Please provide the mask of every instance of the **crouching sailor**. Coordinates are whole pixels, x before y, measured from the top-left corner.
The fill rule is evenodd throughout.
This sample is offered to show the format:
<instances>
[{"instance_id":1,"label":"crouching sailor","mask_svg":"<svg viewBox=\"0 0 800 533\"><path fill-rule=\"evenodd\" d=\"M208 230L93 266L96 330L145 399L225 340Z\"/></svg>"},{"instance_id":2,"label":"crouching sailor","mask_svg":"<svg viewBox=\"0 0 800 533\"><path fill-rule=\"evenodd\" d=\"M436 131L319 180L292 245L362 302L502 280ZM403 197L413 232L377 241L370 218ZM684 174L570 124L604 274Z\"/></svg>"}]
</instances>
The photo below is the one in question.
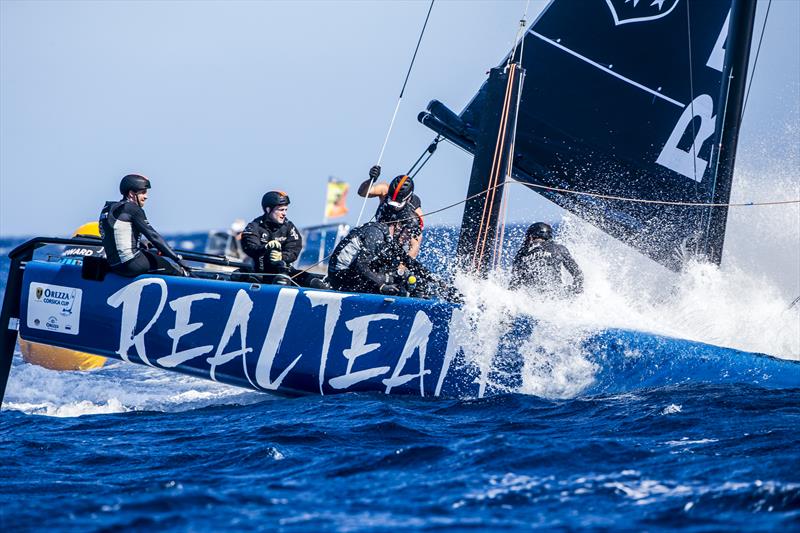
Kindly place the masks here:
<instances>
[{"instance_id":1,"label":"crouching sailor","mask_svg":"<svg viewBox=\"0 0 800 533\"><path fill-rule=\"evenodd\" d=\"M148 198L148 191L151 187L150 181L145 177L137 174L129 174L122 178L119 188L122 200L106 202L99 218L99 228L104 249L112 271L123 276L134 277L144 273L155 273L169 275L189 275L190 269L182 262L182 258L172 250L163 238L149 223L143 208ZM161 255L156 254L144 247L140 241L141 236L145 237Z\"/></svg>"},{"instance_id":2,"label":"crouching sailor","mask_svg":"<svg viewBox=\"0 0 800 533\"><path fill-rule=\"evenodd\" d=\"M510 289L529 288L553 296L566 296L581 293L583 289L583 274L566 247L556 243L552 239L552 227L544 222L537 222L528 228L524 242L513 260ZM572 277L572 283L565 285L562 279L561 266L567 270Z\"/></svg>"},{"instance_id":3,"label":"crouching sailor","mask_svg":"<svg viewBox=\"0 0 800 533\"><path fill-rule=\"evenodd\" d=\"M252 221L246 226L242 234L241 241L244 252L254 259L255 271L260 273L289 275L292 271L290 266L298 257L302 249L302 238L296 227L287 217L288 208L290 200L287 194L281 191L269 191L263 195L261 203L263 214Z\"/></svg>"},{"instance_id":4,"label":"crouching sailor","mask_svg":"<svg viewBox=\"0 0 800 533\"><path fill-rule=\"evenodd\" d=\"M445 285L418 261L408 255L407 246L408 233L404 231L407 221L402 218L403 212L395 212L382 217L381 221L371 222L354 229L339 243L330 258L328 281L334 289L338 290L389 295L407 295L421 297L436 296L451 297Z\"/></svg>"}]
</instances>

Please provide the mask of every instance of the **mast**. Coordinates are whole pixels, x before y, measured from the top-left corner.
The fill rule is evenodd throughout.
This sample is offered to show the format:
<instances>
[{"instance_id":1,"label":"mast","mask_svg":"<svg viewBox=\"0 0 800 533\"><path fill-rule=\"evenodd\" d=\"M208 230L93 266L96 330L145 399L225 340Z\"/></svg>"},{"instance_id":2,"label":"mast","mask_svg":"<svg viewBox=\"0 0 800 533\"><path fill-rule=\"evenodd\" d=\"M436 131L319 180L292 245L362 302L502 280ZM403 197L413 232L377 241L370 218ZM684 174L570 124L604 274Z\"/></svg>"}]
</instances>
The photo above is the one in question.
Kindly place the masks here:
<instances>
[{"instance_id":1,"label":"mast","mask_svg":"<svg viewBox=\"0 0 800 533\"><path fill-rule=\"evenodd\" d=\"M733 0L732 4L722 76L719 101L723 103L722 112L718 114L716 128L720 133L719 144L715 153L714 167L716 171L712 184L713 194L711 202L717 204L729 204L736 152L742 116L752 36L756 11L756 0ZM709 208L705 247L707 258L716 264L721 263L728 211L726 208Z\"/></svg>"},{"instance_id":2,"label":"mast","mask_svg":"<svg viewBox=\"0 0 800 533\"><path fill-rule=\"evenodd\" d=\"M492 263L505 179L511 173L514 136L519 96L525 72L518 64L512 63L508 66L492 68L486 86L487 92L484 106L482 126L476 135L474 157L462 221L457 253L460 265L468 269L485 273Z\"/></svg>"}]
</instances>

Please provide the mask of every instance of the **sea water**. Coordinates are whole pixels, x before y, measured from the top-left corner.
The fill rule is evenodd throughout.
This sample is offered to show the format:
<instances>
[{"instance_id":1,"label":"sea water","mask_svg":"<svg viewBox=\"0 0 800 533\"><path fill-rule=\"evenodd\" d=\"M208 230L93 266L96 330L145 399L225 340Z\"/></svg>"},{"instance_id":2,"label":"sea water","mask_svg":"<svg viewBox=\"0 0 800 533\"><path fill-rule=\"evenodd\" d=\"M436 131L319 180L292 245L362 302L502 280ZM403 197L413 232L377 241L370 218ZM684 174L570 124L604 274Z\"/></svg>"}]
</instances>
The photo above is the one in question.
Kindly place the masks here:
<instances>
[{"instance_id":1,"label":"sea water","mask_svg":"<svg viewBox=\"0 0 800 533\"><path fill-rule=\"evenodd\" d=\"M677 276L627 252L623 246L576 219L566 217L557 238L568 245L586 274L586 291L573 301L552 301L533 294L508 292L503 270L488 280L457 277L471 321L467 357L487 366L511 312L532 315L539 322L538 334L520 348L525 358L519 388L488 399L424 399L362 394L285 399L112 360L102 369L83 373L50 371L15 359L0 420L0 530L12 531L43 529L224 530L332 531L418 529L577 529L800 530L800 387L772 391L745 384L689 384L647 389L616 383L622 394L589 394L602 364L581 349L581 340L605 328L627 328L707 342L789 359L800 359L800 309L791 305L793 279L781 281L729 256L723 269L696 263ZM445 269L456 237L453 230L437 229L428 232L424 260ZM505 265L525 228L509 228ZM181 247L202 246L202 235L177 238ZM5 256L0 262L3 290L9 262ZM3 256L18 241L3 240Z\"/></svg>"}]
</instances>

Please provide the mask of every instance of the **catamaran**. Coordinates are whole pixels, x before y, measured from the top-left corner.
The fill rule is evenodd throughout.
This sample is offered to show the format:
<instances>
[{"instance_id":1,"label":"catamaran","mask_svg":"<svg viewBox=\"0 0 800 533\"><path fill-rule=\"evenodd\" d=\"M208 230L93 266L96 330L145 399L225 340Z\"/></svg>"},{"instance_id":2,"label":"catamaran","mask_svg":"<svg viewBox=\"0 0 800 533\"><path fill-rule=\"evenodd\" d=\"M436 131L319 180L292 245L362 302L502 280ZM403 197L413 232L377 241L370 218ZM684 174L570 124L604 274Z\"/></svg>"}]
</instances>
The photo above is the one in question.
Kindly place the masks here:
<instances>
[{"instance_id":1,"label":"catamaran","mask_svg":"<svg viewBox=\"0 0 800 533\"><path fill-rule=\"evenodd\" d=\"M465 269L482 275L495 266L502 233L500 209L509 180L515 180L635 248L657 262L677 271L689 257L721 262L737 139L743 110L756 0L708 1L670 0L651 2L613 0L580 3L580 14L570 0L554 0L547 6L460 114L435 101L419 116L421 123L474 156L458 247L459 264ZM447 301L348 293L268 284L224 274L189 279L146 274L130 280L107 272L100 259L86 259L81 266L34 259L34 250L46 245L94 245L93 240L39 238L26 242L13 251L0 322L0 394L4 392L18 335L23 339L282 395L325 394L360 391L440 397L479 397L516 390L522 363L519 347L537 333L537 320L526 316L508 317L506 328L483 358L470 357L470 330L475 327L464 307ZM796 387L800 382L800 362L639 331L607 329L581 339L582 349L593 355L603 374L625 375L628 388L692 381L748 383L766 387ZM232 266L228 258L197 254L187 258L203 263ZM613 382L599 378L588 392L611 390Z\"/></svg>"}]
</instances>

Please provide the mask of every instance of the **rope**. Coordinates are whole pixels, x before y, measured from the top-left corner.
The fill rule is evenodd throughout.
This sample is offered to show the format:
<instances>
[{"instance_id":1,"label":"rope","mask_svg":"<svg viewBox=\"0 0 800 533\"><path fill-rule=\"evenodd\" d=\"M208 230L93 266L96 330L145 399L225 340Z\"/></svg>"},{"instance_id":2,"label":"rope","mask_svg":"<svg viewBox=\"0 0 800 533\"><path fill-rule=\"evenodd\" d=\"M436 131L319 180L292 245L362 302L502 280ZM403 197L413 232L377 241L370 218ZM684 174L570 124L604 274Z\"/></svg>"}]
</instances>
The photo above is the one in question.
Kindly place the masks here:
<instances>
[{"instance_id":1,"label":"rope","mask_svg":"<svg viewBox=\"0 0 800 533\"><path fill-rule=\"evenodd\" d=\"M507 218L508 204L508 195L504 195L501 207L501 216L498 227L498 235L496 237L493 267L495 270L502 260L505 231ZM517 113L515 113L510 152L511 156L508 162L508 167L504 179L504 185L508 184L509 177L513 175L513 154L515 154L515 144L520 105L524 82L524 71L521 76L516 105ZM523 64L524 48L524 31L527 25L527 17L530 1L528 0L526 4L525 10L520 22L517 38L517 42L519 47L519 56L518 63L521 67Z\"/></svg>"},{"instance_id":2,"label":"rope","mask_svg":"<svg viewBox=\"0 0 800 533\"><path fill-rule=\"evenodd\" d=\"M419 157L411 167L405 174L413 179L416 175L425 165L432 156L436 150L441 139L441 135L437 135L435 138ZM420 162L427 154L427 156L418 169L414 170Z\"/></svg>"},{"instance_id":3,"label":"rope","mask_svg":"<svg viewBox=\"0 0 800 533\"><path fill-rule=\"evenodd\" d=\"M770 10L772 0L769 0L766 11L757 48L756 54L754 60L753 67L745 96L745 99L743 104L742 115L740 118L740 123L742 119L746 108L758 61L761 47Z\"/></svg>"},{"instance_id":4,"label":"rope","mask_svg":"<svg viewBox=\"0 0 800 533\"><path fill-rule=\"evenodd\" d=\"M773 205L800 204L800 199L780 201L758 202L732 203L709 203L668 201L641 199L608 195L578 191L535 184L519 182L510 182L513 183L518 183L528 187L569 194L572 194L610 200L626 201L636 203L677 206L694 207L740 207Z\"/></svg>"},{"instance_id":5,"label":"rope","mask_svg":"<svg viewBox=\"0 0 800 533\"><path fill-rule=\"evenodd\" d=\"M501 152L501 159L497 161L497 149L492 165L492 173L490 177L490 185L493 185L490 200L488 195L484 203L484 213L490 205L494 203L495 189L508 183L508 177L512 175L515 142L519 113L515 112L511 133L509 152L506 168L502 174L503 182L498 184L501 170L502 152L505 142L505 138L508 127L508 117L510 109L510 100L513 89L514 79L517 74L518 67L521 68L524 50L524 34L527 23L527 15L531 0L527 0L523 15L519 21L518 27L506 65L509 75L503 109L502 125L498 140ZM508 204L508 196L503 194L498 218L498 223L495 230L494 248L492 252L492 264L495 269L502 258L502 245L504 238ZM491 221L491 212L490 208L485 218L486 228L483 237L480 250L480 260L474 265L478 271L483 261L486 242L489 234L488 227ZM518 111L522 93L522 79L520 85L516 100L516 108ZM519 56L516 61L512 63L517 52L519 48Z\"/></svg>"},{"instance_id":6,"label":"rope","mask_svg":"<svg viewBox=\"0 0 800 533\"><path fill-rule=\"evenodd\" d=\"M508 116L512 90L516 69L516 64L512 64L509 71L507 86L502 109L501 122L501 126L499 131L491 169L490 180L490 184L491 200L488 194L484 201L484 207L478 234L479 240L482 235L482 237L479 251L477 245L473 257L473 266L477 272L479 271L485 252L486 243L488 238L490 221L492 216L490 205L493 203L497 188L502 185L498 183L501 169L502 155L505 145L505 140L508 123Z\"/></svg>"},{"instance_id":7,"label":"rope","mask_svg":"<svg viewBox=\"0 0 800 533\"><path fill-rule=\"evenodd\" d=\"M527 0L523 15L519 22L519 25L514 39L512 42L511 53L508 58L506 65L506 69L510 66L514 56L518 47L524 47L524 39L521 39L523 33L527 23L527 16L530 4L530 0ZM522 66L521 56L522 50L518 62Z\"/></svg>"},{"instance_id":8,"label":"rope","mask_svg":"<svg viewBox=\"0 0 800 533\"><path fill-rule=\"evenodd\" d=\"M408 69L397 102L392 118L376 163L379 166L381 162L393 128L404 94L422 39L426 29L427 25L435 0L431 0L429 8L421 31ZM356 226L360 225L368 197L368 194L364 197L357 221ZM369 184L368 191L372 188L375 178L371 178Z\"/></svg>"},{"instance_id":9,"label":"rope","mask_svg":"<svg viewBox=\"0 0 800 533\"><path fill-rule=\"evenodd\" d=\"M555 192L593 197L597 198L651 204L667 205L691 207L756 207L776 205L800 204L800 199L793 200L777 201L734 203L721 204L719 203L708 203L676 202L641 199L623 197L578 191L516 181L509 181L508 184L517 184L532 188L547 190ZM435 210L424 213L423 216L428 217L458 206L489 192L492 187L463 199ZM499 183L495 188L504 185ZM403 220L413 220L409 217Z\"/></svg>"}]
</instances>

